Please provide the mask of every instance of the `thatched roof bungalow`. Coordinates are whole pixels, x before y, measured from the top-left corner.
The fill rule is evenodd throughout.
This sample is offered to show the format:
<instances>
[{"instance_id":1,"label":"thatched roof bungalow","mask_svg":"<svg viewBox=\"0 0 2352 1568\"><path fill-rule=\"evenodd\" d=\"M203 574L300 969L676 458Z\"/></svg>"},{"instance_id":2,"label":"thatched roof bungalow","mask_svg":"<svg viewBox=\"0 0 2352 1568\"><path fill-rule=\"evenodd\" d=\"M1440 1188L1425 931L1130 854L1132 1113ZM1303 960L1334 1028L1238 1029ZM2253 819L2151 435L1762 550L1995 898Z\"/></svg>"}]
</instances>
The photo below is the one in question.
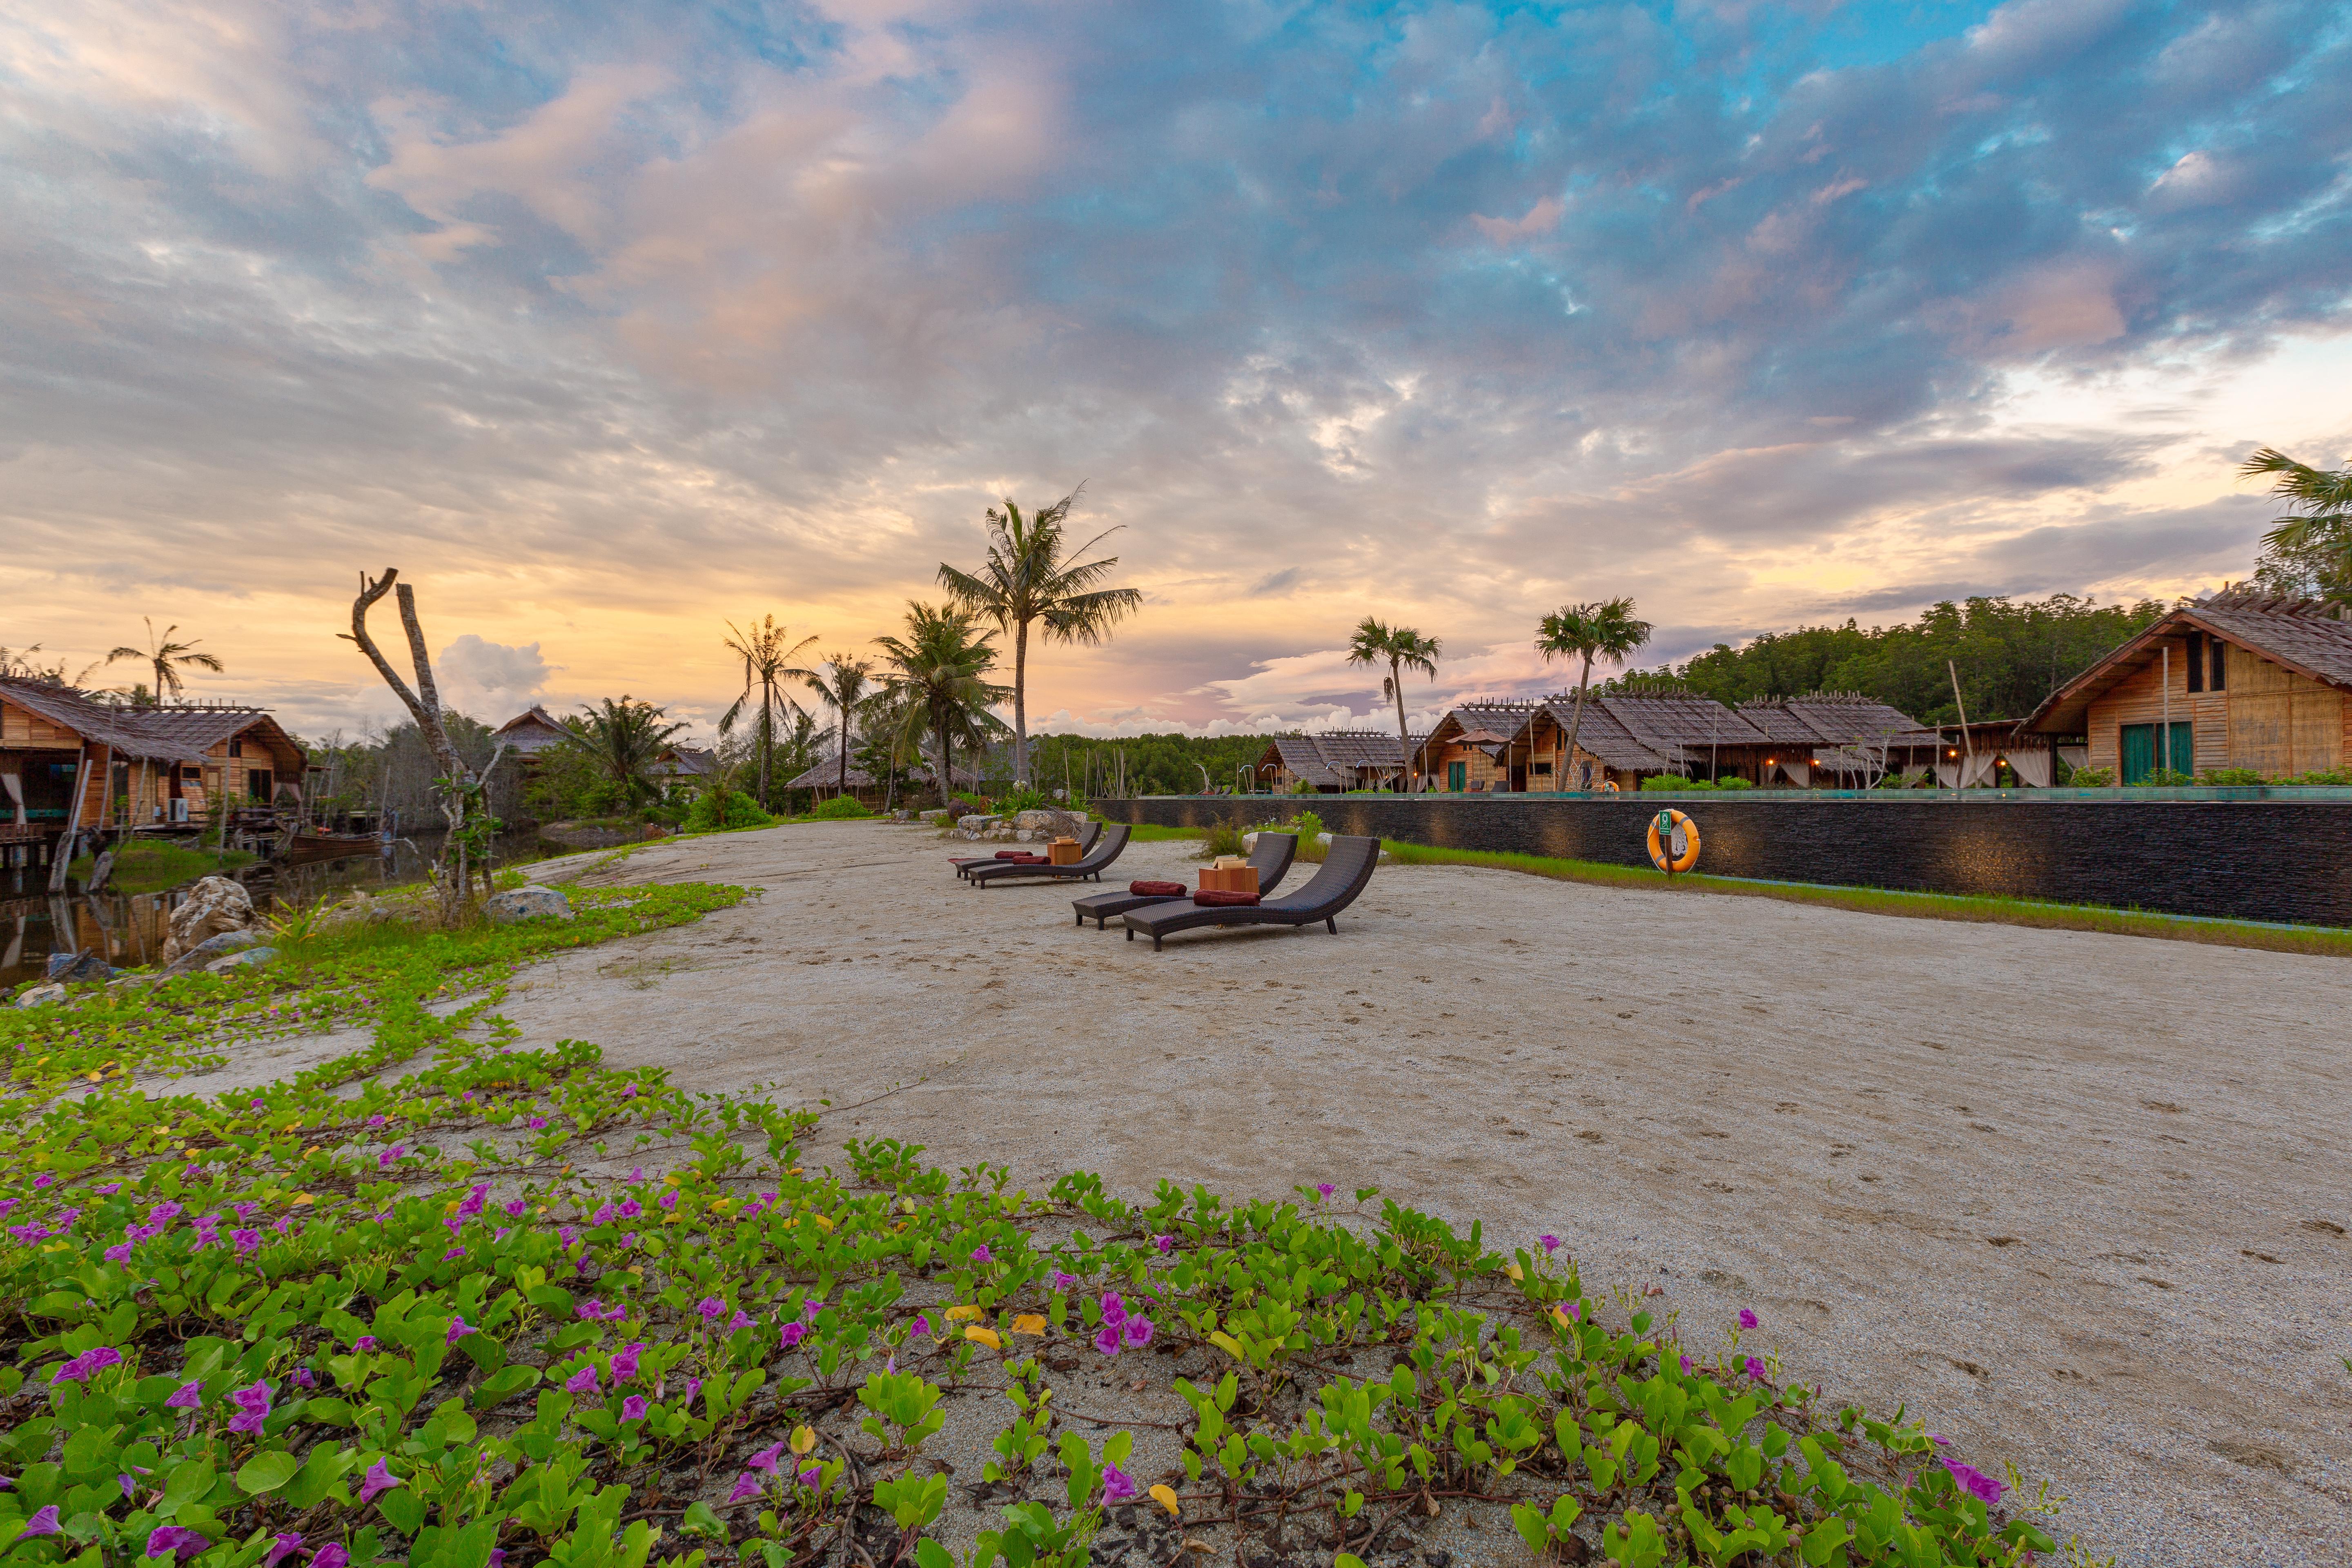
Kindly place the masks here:
<instances>
[{"instance_id":1,"label":"thatched roof bungalow","mask_svg":"<svg viewBox=\"0 0 2352 1568\"><path fill-rule=\"evenodd\" d=\"M264 708L194 703L138 708L98 700L71 687L0 678L0 826L17 838L91 827L125 828L201 818L219 798L251 806L299 805L305 762L301 749Z\"/></svg>"},{"instance_id":2,"label":"thatched roof bungalow","mask_svg":"<svg viewBox=\"0 0 2352 1568\"><path fill-rule=\"evenodd\" d=\"M1317 793L1341 793L1349 790L1397 785L1409 754L1422 749L1424 737L1408 736L1409 747L1401 747L1396 734L1367 730L1276 736L1254 769L1260 786L1279 793L1291 793L1302 783Z\"/></svg>"}]
</instances>

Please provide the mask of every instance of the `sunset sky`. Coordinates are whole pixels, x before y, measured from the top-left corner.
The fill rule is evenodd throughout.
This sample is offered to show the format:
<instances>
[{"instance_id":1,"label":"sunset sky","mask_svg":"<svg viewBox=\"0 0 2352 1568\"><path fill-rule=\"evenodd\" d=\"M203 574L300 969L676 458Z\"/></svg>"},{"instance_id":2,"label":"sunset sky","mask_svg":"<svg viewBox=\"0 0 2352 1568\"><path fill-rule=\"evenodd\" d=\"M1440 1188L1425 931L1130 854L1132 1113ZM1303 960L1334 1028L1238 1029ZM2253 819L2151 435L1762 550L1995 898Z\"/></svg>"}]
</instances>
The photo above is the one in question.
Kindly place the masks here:
<instances>
[{"instance_id":1,"label":"sunset sky","mask_svg":"<svg viewBox=\"0 0 2352 1568\"><path fill-rule=\"evenodd\" d=\"M1962 594L2174 595L2246 575L2272 506L2233 468L2263 443L2332 467L2352 458L2352 22L2340 4L1712 4L1565 6L714 0L428 5L386 0L0 0L0 645L44 644L75 667L170 621L229 663L191 692L271 703L306 736L384 719L393 703L338 631L363 567L415 582L453 694L479 718L628 691L709 728L734 689L721 622L769 614L854 652L978 550L990 501L1045 502L1086 480L1079 536L1102 529L1148 607L1103 651L1048 654L1034 671L1032 728L1260 730L1374 713L1379 677L1343 667L1347 629L1372 613L1443 638L1442 676L1412 705L1557 687L1529 646L1536 620L1563 602L1629 594L1660 629L1643 664L1811 620L1891 621Z\"/></svg>"}]
</instances>

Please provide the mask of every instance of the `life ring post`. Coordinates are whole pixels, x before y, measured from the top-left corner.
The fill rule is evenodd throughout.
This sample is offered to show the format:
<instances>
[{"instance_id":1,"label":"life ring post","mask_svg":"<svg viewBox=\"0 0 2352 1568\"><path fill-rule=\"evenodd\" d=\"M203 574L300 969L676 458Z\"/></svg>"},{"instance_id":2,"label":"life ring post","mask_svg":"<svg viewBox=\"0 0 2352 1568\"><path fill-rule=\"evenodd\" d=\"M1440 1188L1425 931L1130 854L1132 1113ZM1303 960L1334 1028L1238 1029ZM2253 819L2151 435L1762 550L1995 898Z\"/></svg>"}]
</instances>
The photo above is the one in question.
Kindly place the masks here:
<instances>
[{"instance_id":1,"label":"life ring post","mask_svg":"<svg viewBox=\"0 0 2352 1568\"><path fill-rule=\"evenodd\" d=\"M1680 811L1670 808L1658 812L1650 823L1647 835L1647 851L1654 866L1668 877L1689 871L1698 860L1702 839L1696 822Z\"/></svg>"}]
</instances>

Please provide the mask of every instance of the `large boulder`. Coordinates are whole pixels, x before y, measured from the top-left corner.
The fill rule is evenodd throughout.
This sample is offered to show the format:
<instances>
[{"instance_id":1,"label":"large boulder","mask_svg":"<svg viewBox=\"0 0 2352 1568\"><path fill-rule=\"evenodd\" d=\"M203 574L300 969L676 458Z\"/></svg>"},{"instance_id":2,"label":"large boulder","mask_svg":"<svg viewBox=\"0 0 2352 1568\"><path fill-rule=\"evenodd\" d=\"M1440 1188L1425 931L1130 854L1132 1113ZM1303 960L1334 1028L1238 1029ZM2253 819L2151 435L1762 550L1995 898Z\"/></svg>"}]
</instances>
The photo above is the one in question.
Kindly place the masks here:
<instances>
[{"instance_id":1,"label":"large boulder","mask_svg":"<svg viewBox=\"0 0 2352 1568\"><path fill-rule=\"evenodd\" d=\"M568 921L574 917L564 895L555 889L532 885L494 893L485 905L485 911L495 923L503 925L536 918L551 918Z\"/></svg>"},{"instance_id":2,"label":"large boulder","mask_svg":"<svg viewBox=\"0 0 2352 1568\"><path fill-rule=\"evenodd\" d=\"M46 964L45 981L61 984L104 981L111 978L116 972L95 950L50 954Z\"/></svg>"},{"instance_id":3,"label":"large boulder","mask_svg":"<svg viewBox=\"0 0 2352 1568\"><path fill-rule=\"evenodd\" d=\"M265 944L267 938L257 930L247 929L223 932L206 939L188 950L164 967L160 977L166 978L210 966L217 960Z\"/></svg>"},{"instance_id":4,"label":"large boulder","mask_svg":"<svg viewBox=\"0 0 2352 1568\"><path fill-rule=\"evenodd\" d=\"M245 967L257 967L269 963L278 956L278 949L265 945L249 947L212 960L204 966L208 973L220 973Z\"/></svg>"},{"instance_id":5,"label":"large boulder","mask_svg":"<svg viewBox=\"0 0 2352 1568\"><path fill-rule=\"evenodd\" d=\"M231 879L215 875L200 879L190 889L186 897L171 913L167 938L160 957L166 966L212 936L251 929L256 924L256 911L245 886Z\"/></svg>"},{"instance_id":6,"label":"large boulder","mask_svg":"<svg viewBox=\"0 0 2352 1568\"><path fill-rule=\"evenodd\" d=\"M52 983L33 986L17 996L16 1005L20 1007L30 1008L63 1003L68 994L64 984Z\"/></svg>"}]
</instances>

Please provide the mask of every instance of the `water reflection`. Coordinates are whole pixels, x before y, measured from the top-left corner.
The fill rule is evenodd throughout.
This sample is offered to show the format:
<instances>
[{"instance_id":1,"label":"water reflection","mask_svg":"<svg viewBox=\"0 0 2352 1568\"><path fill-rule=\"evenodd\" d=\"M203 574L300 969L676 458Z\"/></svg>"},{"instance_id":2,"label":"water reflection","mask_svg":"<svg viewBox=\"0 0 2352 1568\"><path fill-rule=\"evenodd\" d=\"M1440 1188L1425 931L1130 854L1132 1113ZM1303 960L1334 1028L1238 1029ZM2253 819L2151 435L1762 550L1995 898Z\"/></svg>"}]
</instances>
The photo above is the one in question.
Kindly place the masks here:
<instances>
[{"instance_id":1,"label":"water reflection","mask_svg":"<svg viewBox=\"0 0 2352 1568\"><path fill-rule=\"evenodd\" d=\"M75 881L62 893L47 893L46 867L0 872L0 995L45 974L48 955L57 951L95 951L118 968L157 963L166 937L169 913L185 897L186 888L128 894L110 890L90 896ZM422 851L404 840L394 845L391 855L372 854L299 864L257 863L226 874L245 884L257 910L297 908L340 896L352 888L373 889L422 881L431 866L431 840ZM507 835L493 846L497 865L503 867L568 852L529 835Z\"/></svg>"}]
</instances>

